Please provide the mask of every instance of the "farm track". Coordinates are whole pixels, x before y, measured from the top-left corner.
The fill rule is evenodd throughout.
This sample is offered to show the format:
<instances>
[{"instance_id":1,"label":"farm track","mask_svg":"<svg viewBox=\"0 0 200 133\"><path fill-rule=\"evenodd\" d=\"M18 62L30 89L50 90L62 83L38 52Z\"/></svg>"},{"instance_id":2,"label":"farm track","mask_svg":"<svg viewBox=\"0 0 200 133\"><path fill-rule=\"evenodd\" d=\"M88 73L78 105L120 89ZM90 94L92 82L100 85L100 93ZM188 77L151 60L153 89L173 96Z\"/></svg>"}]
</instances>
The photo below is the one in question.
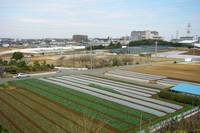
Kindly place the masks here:
<instances>
[{"instance_id":1,"label":"farm track","mask_svg":"<svg viewBox=\"0 0 200 133\"><path fill-rule=\"evenodd\" d=\"M45 90L45 92L46 92L59 97L65 100L80 106L89 109L87 110L91 110L100 114L102 114L103 118L104 116L106 120L111 120L112 118L113 122L118 122L120 125L120 123L123 124L127 124L125 125L131 127L132 125L132 124L122 120L109 114L107 114L94 108L88 106L84 104L82 104L78 102L73 100L68 97L60 95L54 92L50 92L49 90ZM39 89L43 89L45 88L41 88Z\"/></svg>"},{"instance_id":2,"label":"farm track","mask_svg":"<svg viewBox=\"0 0 200 133\"><path fill-rule=\"evenodd\" d=\"M39 95L38 96L47 100L49 100L55 104L60 106L66 110L70 111L71 112L80 116L81 117L88 118L86 119L91 120L91 117L88 116L83 114L84 113L81 113L75 110L70 108L65 105L59 103L53 100L48 98L45 96L43 96L37 93L27 89L24 87L19 86L21 87L16 86L18 87L16 88L22 88L20 89L26 90L35 94L35 95ZM121 133L119 130L109 125L104 123L104 124L101 123L103 122L97 119L93 119L94 122L98 125L102 125L107 129L113 132L117 133ZM14 83L13 85L15 85Z\"/></svg>"},{"instance_id":3,"label":"farm track","mask_svg":"<svg viewBox=\"0 0 200 133\"><path fill-rule=\"evenodd\" d=\"M4 123L8 123L10 124L5 124L9 127L9 131L12 130L10 131L15 131L15 133L24 133L22 129L11 119L9 118L10 117L5 114L0 110L0 117L2 122L3 120L3 119L7 121ZM8 126L9 125L11 126Z\"/></svg>"},{"instance_id":4,"label":"farm track","mask_svg":"<svg viewBox=\"0 0 200 133\"><path fill-rule=\"evenodd\" d=\"M43 114L39 111L35 109L26 103L25 103L22 101L18 99L14 96L12 95L14 94L6 93L8 95L17 101L30 109L41 116L42 117L51 123L53 127L54 126L55 128L54 124L55 125L61 129L62 130L58 132L61 132L63 129L64 132L69 133L71 133L65 129L54 121ZM58 130L60 130L56 128L56 132Z\"/></svg>"},{"instance_id":5,"label":"farm track","mask_svg":"<svg viewBox=\"0 0 200 133\"><path fill-rule=\"evenodd\" d=\"M106 104L109 102L104 100L105 99L100 99L91 95L85 94L83 92L81 96L81 92L70 89L66 89L66 87L64 91L66 91L66 92L81 98L82 99L84 99L90 101L94 103L99 104L108 108L111 109L127 114L135 118L140 119L140 114L135 115L137 114L130 112L133 111L130 107L130 109L124 106L120 105L116 106L116 103L110 102L113 104ZM51 85L44 84L44 82L39 80L35 83L39 83L46 86L57 87L59 87L57 86L54 84L48 83L51 84ZM58 90L62 89L62 86L60 86L61 87L57 88ZM119 108L118 106L122 106L124 108ZM128 109L130 110L127 110Z\"/></svg>"},{"instance_id":6,"label":"farm track","mask_svg":"<svg viewBox=\"0 0 200 133\"><path fill-rule=\"evenodd\" d=\"M13 109L11 110L13 110L19 114L29 122L33 125L34 125L34 127L39 129L40 131L44 133L49 133L47 131L42 128L36 123L23 113L18 110L15 106L10 104L10 103L6 101L8 98L8 97L6 94L4 98L3 99L1 94L0 99L0 100L11 108Z\"/></svg>"}]
</instances>

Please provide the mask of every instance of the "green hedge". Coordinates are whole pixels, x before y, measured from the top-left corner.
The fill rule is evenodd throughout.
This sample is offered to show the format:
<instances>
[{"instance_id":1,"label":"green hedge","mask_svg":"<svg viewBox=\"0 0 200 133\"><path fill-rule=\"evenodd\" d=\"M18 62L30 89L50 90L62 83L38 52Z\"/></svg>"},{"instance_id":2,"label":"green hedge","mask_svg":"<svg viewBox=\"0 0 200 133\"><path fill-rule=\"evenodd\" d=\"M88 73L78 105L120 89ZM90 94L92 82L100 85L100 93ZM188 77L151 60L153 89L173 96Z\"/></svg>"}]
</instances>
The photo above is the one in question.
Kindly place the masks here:
<instances>
[{"instance_id":1,"label":"green hedge","mask_svg":"<svg viewBox=\"0 0 200 133\"><path fill-rule=\"evenodd\" d=\"M196 106L200 105L200 97L187 95L182 93L178 93L172 92L166 90L162 90L162 92L161 90L159 94L158 92L159 97L171 100L178 102L185 103L183 104L188 104Z\"/></svg>"},{"instance_id":2,"label":"green hedge","mask_svg":"<svg viewBox=\"0 0 200 133\"><path fill-rule=\"evenodd\" d=\"M8 129L4 128L1 124L0 126L0 133L9 133Z\"/></svg>"}]
</instances>

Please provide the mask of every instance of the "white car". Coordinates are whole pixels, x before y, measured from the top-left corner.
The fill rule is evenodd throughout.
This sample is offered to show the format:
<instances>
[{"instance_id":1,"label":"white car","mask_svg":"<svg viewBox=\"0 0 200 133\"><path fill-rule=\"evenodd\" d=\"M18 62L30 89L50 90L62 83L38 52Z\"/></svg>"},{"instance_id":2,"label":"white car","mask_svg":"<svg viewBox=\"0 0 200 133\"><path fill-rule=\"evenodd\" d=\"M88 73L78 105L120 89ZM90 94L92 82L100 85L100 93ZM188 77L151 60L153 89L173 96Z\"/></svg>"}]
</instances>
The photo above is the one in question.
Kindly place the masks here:
<instances>
[{"instance_id":1,"label":"white car","mask_svg":"<svg viewBox=\"0 0 200 133\"><path fill-rule=\"evenodd\" d=\"M30 75L23 73L18 73L16 76L16 78L25 78L30 77Z\"/></svg>"}]
</instances>

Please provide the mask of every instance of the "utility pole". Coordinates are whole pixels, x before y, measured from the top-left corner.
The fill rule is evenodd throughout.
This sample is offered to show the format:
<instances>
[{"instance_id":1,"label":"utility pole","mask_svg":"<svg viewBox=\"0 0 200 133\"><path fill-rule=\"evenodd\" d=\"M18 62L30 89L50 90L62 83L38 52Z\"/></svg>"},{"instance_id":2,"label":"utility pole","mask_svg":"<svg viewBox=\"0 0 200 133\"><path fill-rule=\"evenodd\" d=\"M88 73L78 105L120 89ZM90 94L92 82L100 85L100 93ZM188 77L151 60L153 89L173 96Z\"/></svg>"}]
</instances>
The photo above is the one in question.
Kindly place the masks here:
<instances>
[{"instance_id":1,"label":"utility pole","mask_svg":"<svg viewBox=\"0 0 200 133\"><path fill-rule=\"evenodd\" d=\"M142 125L142 113L141 111L140 122L140 131L141 133Z\"/></svg>"},{"instance_id":2,"label":"utility pole","mask_svg":"<svg viewBox=\"0 0 200 133\"><path fill-rule=\"evenodd\" d=\"M156 39L155 46L155 57L157 57L158 45L158 41Z\"/></svg>"},{"instance_id":3,"label":"utility pole","mask_svg":"<svg viewBox=\"0 0 200 133\"><path fill-rule=\"evenodd\" d=\"M91 66L90 66L92 71L93 68L93 61L92 57L93 59L92 54L92 43L90 43L90 58Z\"/></svg>"},{"instance_id":4,"label":"utility pole","mask_svg":"<svg viewBox=\"0 0 200 133\"><path fill-rule=\"evenodd\" d=\"M129 42L128 45L128 56L130 54L129 47Z\"/></svg>"}]
</instances>

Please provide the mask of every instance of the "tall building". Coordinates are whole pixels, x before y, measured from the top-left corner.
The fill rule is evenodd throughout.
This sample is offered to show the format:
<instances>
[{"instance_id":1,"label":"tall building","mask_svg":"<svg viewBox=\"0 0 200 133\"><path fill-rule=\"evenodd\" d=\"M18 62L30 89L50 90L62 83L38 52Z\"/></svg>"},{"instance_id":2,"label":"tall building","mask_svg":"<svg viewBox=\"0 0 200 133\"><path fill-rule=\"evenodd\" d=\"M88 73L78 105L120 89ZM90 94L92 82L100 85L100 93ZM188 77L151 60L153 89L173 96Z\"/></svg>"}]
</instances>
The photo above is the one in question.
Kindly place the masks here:
<instances>
[{"instance_id":1,"label":"tall building","mask_svg":"<svg viewBox=\"0 0 200 133\"><path fill-rule=\"evenodd\" d=\"M88 36L86 35L73 35L72 40L79 43L82 42L87 42L88 40Z\"/></svg>"},{"instance_id":2,"label":"tall building","mask_svg":"<svg viewBox=\"0 0 200 133\"><path fill-rule=\"evenodd\" d=\"M156 31L153 31L148 30L144 31L132 31L131 34L131 40L134 41L140 40L153 39L161 40L162 38L162 37L158 35L160 34Z\"/></svg>"}]
</instances>

